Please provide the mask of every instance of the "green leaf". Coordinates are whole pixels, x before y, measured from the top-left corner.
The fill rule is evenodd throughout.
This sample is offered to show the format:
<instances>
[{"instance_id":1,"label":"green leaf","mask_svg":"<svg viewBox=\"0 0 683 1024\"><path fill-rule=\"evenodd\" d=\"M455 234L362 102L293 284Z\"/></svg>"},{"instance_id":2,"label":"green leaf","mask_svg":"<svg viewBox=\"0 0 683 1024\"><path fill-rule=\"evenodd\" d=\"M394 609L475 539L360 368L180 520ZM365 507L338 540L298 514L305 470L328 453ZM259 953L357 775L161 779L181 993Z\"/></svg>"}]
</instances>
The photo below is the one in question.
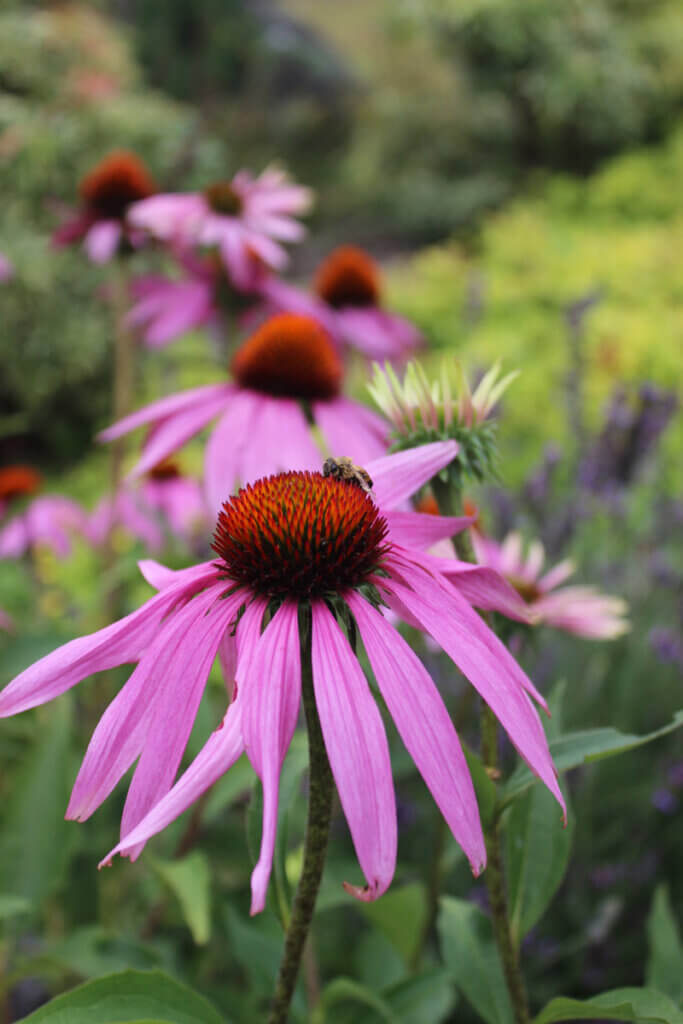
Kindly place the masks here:
<instances>
[{"instance_id":1,"label":"green leaf","mask_svg":"<svg viewBox=\"0 0 683 1024\"><path fill-rule=\"evenodd\" d=\"M150 1020L167 1024L225 1024L224 1020L203 996L159 971L143 972L129 970L93 980L57 997L25 1019L25 1024L117 1024Z\"/></svg>"},{"instance_id":2,"label":"green leaf","mask_svg":"<svg viewBox=\"0 0 683 1024\"><path fill-rule=\"evenodd\" d=\"M543 915L560 885L568 866L573 830L573 818L568 813L568 824L564 826L560 809L553 795L543 786L532 788L514 803L506 819L504 836L511 925L514 941L517 945Z\"/></svg>"},{"instance_id":3,"label":"green leaf","mask_svg":"<svg viewBox=\"0 0 683 1024\"><path fill-rule=\"evenodd\" d=\"M407 964L411 961L421 937L427 914L425 888L421 883L415 882L399 888L391 888L380 900L370 903L360 903L360 908L370 921L388 938L403 957Z\"/></svg>"},{"instance_id":4,"label":"green leaf","mask_svg":"<svg viewBox=\"0 0 683 1024\"><path fill-rule=\"evenodd\" d=\"M492 1024L513 1024L514 1017L497 948L495 944L490 921L475 904L445 896L440 902L438 928L445 965L458 988L484 1020Z\"/></svg>"},{"instance_id":5,"label":"green leaf","mask_svg":"<svg viewBox=\"0 0 683 1024\"><path fill-rule=\"evenodd\" d=\"M183 858L167 861L156 858L151 859L152 866L157 874L171 890L177 899L182 913L196 943L200 945L205 944L209 939L211 922L210 899L210 872L206 855L199 851L193 851Z\"/></svg>"},{"instance_id":6,"label":"green leaf","mask_svg":"<svg viewBox=\"0 0 683 1024\"><path fill-rule=\"evenodd\" d=\"M647 986L655 988L669 996L678 1004L683 1003L683 947L678 927L671 906L667 886L661 885L656 889L647 925L650 953L646 967L645 978Z\"/></svg>"},{"instance_id":7,"label":"green leaf","mask_svg":"<svg viewBox=\"0 0 683 1024\"><path fill-rule=\"evenodd\" d=\"M391 1024L401 1024L400 1019L395 1015L390 1006L385 1000L354 980L342 977L334 980L327 985L311 1017L311 1024L324 1024L328 1019L328 1015L334 1006L340 1003L352 1002L373 1009L379 1020Z\"/></svg>"},{"instance_id":8,"label":"green leaf","mask_svg":"<svg viewBox=\"0 0 683 1024\"><path fill-rule=\"evenodd\" d=\"M683 710L678 710L670 723L646 735L624 734L610 727L568 733L550 741L550 749L556 768L560 773L584 764L610 757L633 750L673 731L683 725ZM529 788L536 780L526 765L520 765L515 771L502 789L501 798L506 805Z\"/></svg>"},{"instance_id":9,"label":"green leaf","mask_svg":"<svg viewBox=\"0 0 683 1024\"><path fill-rule=\"evenodd\" d=\"M70 766L69 749L71 718L71 704L68 698L51 706L49 715L42 722L22 765L13 779L3 819L0 841L0 875L4 890L29 902L33 910L37 911L59 882L68 859L71 838L75 838L74 825L64 821L64 815L68 801L70 781L68 775Z\"/></svg>"},{"instance_id":10,"label":"green leaf","mask_svg":"<svg viewBox=\"0 0 683 1024\"><path fill-rule=\"evenodd\" d=\"M603 993L588 1000L578 1000L562 997L553 999L534 1020L533 1024L552 1024L557 1021L595 1020L614 1020L636 1024L683 1024L683 1014L665 995L652 989L624 988Z\"/></svg>"},{"instance_id":11,"label":"green leaf","mask_svg":"<svg viewBox=\"0 0 683 1024\"><path fill-rule=\"evenodd\" d=\"M433 968L418 975L399 982L385 989L382 994L402 1024L438 1024L451 1013L457 1000L448 972L441 968Z\"/></svg>"}]
</instances>

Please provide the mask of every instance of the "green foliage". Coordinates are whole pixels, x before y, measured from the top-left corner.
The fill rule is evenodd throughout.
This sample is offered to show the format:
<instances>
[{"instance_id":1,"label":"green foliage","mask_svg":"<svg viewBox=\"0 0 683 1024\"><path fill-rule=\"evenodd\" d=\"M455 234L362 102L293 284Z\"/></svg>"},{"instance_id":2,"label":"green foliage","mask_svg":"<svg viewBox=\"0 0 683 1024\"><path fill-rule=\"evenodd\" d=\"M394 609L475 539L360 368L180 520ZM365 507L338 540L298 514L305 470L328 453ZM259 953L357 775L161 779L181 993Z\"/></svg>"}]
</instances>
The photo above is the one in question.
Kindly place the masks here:
<instances>
[{"instance_id":1,"label":"green foliage","mask_svg":"<svg viewBox=\"0 0 683 1024\"><path fill-rule=\"evenodd\" d=\"M683 1005L683 946L678 926L673 911L667 886L659 885L655 891L653 902L647 924L650 952L646 970L646 984L651 988L656 989L670 997L678 1006Z\"/></svg>"},{"instance_id":2,"label":"green foliage","mask_svg":"<svg viewBox=\"0 0 683 1024\"><path fill-rule=\"evenodd\" d=\"M178 900L183 916L191 931L194 941L201 945L209 941L211 920L210 873L206 856L200 850L195 850L183 858L171 861L153 860L151 865Z\"/></svg>"},{"instance_id":3,"label":"green foliage","mask_svg":"<svg viewBox=\"0 0 683 1024\"><path fill-rule=\"evenodd\" d=\"M225 1024L224 1020L204 997L161 972L146 972L126 971L89 982L59 997L25 1019L32 1024L106 1024L130 1022L164 1024Z\"/></svg>"},{"instance_id":4,"label":"green foliage","mask_svg":"<svg viewBox=\"0 0 683 1024\"><path fill-rule=\"evenodd\" d=\"M514 1017L497 948L494 939L490 920L475 904L445 896L441 901L438 927L444 961L457 987L487 1024L512 1024Z\"/></svg>"},{"instance_id":5,"label":"green foliage","mask_svg":"<svg viewBox=\"0 0 683 1024\"><path fill-rule=\"evenodd\" d=\"M599 1020L614 1020L636 1024L683 1024L683 1015L667 997L653 989L624 988L601 994L589 1000L584 1001L566 998L556 998L534 1019L534 1024L553 1024L558 1021Z\"/></svg>"},{"instance_id":6,"label":"green foliage","mask_svg":"<svg viewBox=\"0 0 683 1024\"><path fill-rule=\"evenodd\" d=\"M674 183L683 175L683 133L679 132L665 146L617 160L598 175L582 183L554 179L533 198L517 201L486 221L476 250L458 244L426 250L390 274L389 300L420 324L434 348L456 354L465 364L485 368L502 359L504 371L519 369L523 371L504 396L505 437L501 437L502 476L507 486L516 484L539 458L539 432L573 452L577 444L568 421L566 390L572 371L575 343L585 371L581 404L586 427L596 429L603 406L616 381L649 381L668 388L680 372L681 316L680 312L681 268L676 256L683 237L683 204ZM598 301L582 320L578 343L572 338L567 317L571 305L593 294ZM682 447L680 420L665 440L665 450L673 457ZM428 371L438 374L438 358Z\"/></svg>"}]
</instances>

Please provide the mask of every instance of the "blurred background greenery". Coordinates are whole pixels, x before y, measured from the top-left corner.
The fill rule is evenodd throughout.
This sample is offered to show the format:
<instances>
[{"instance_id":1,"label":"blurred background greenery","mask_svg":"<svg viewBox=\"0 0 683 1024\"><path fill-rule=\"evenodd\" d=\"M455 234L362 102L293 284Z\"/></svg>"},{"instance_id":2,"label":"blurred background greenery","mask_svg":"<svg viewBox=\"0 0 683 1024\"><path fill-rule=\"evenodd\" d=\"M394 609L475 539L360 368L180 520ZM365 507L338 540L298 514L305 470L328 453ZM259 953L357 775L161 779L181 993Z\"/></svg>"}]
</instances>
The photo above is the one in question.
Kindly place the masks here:
<instances>
[{"instance_id":1,"label":"blurred background greenery","mask_svg":"<svg viewBox=\"0 0 683 1024\"><path fill-rule=\"evenodd\" d=\"M306 279L320 256L340 241L366 245L385 265L389 304L417 322L428 340L427 364L456 355L475 373L497 359L521 371L501 409L501 475L506 488L475 494L491 531L517 526L542 536L553 557L575 556L583 579L629 598L633 634L608 646L545 635L523 652L525 667L547 690L564 678L567 727L611 726L640 734L666 723L680 703L683 611L683 435L674 395L683 369L683 5L677 0L456 0L259 0L114 0L86 5L0 1L0 248L16 269L0 292L0 462L36 461L55 485L93 506L105 475L105 456L92 450L92 434L110 419L111 311L102 299L108 271L90 265L79 249L51 250L50 233L75 198L78 179L112 147L128 147L142 155L163 189L186 189L276 160L318 193L309 239L294 256L293 276ZM116 678L3 725L1 889L27 901L6 914L4 1019L11 1020L66 984L124 966L161 966L205 991L234 1021L258 1020L279 955L280 933L273 915L246 923L244 819L251 775L239 769L215 789L205 809L201 844L182 876L184 823L174 826L139 863L96 875L93 865L114 842L122 796L109 801L91 826L65 825L61 819L78 756ZM661 893L657 919L650 916L657 884L668 884L674 909L683 904L682 768L676 734L618 761L573 773L574 860L550 912L526 940L534 1006L557 991L583 996L610 986L640 982L651 967L656 930L668 927ZM454 1020L456 992L431 946L421 964L422 995L409 985L416 917L425 913L424 862L440 839L421 783L397 750L397 777L404 810L396 888L374 909L351 905L336 882L354 871L348 839L335 835L323 904L341 911L333 932L319 930L322 976L342 973L387 996L401 1021ZM30 565L2 563L0 601L21 627L2 643L2 681L59 641L102 624L100 610L114 571L131 608L148 590L135 576L142 547L121 538L118 567L103 572L86 547L77 547L67 571L46 554ZM223 368L203 338L192 336L160 353L139 353L138 399L157 397L170 382L187 386L223 377ZM443 891L469 897L472 882L454 844L447 852ZM194 752L223 699L216 679L193 739ZM459 697L445 665L427 651L434 674ZM300 837L304 802L294 800L289 832ZM292 793L302 774L302 753L291 760ZM456 1011L460 1024L475 1018L463 1001ZM343 1004L324 1019L346 1020ZM286 862L295 875L298 846Z\"/></svg>"}]
</instances>

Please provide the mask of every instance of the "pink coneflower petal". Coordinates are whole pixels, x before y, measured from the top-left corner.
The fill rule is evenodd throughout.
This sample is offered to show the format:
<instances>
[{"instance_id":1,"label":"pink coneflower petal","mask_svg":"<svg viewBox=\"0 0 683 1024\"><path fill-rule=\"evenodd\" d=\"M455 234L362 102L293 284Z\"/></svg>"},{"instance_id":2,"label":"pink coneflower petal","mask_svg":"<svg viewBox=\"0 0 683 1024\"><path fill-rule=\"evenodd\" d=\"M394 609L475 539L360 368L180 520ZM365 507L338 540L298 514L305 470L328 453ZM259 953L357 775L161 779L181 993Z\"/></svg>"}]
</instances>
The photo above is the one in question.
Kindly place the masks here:
<instances>
[{"instance_id":1,"label":"pink coneflower petal","mask_svg":"<svg viewBox=\"0 0 683 1024\"><path fill-rule=\"evenodd\" d=\"M31 542L27 523L25 517L17 516L0 530L0 558L18 558L27 550Z\"/></svg>"},{"instance_id":2,"label":"pink coneflower petal","mask_svg":"<svg viewBox=\"0 0 683 1024\"><path fill-rule=\"evenodd\" d=\"M540 618L555 626L577 634L598 639L611 639L622 635L630 629L625 617L628 605L622 599L602 594L592 587L576 585L559 590L555 593L544 595L534 603L534 609Z\"/></svg>"},{"instance_id":3,"label":"pink coneflower petal","mask_svg":"<svg viewBox=\"0 0 683 1024\"><path fill-rule=\"evenodd\" d=\"M159 625L169 610L215 580L216 571L212 564L205 563L187 570L187 576L154 597L135 612L95 633L72 640L27 668L0 693L0 717L5 717L44 703L62 694L88 675L123 664L137 661L157 633Z\"/></svg>"},{"instance_id":4,"label":"pink coneflower petal","mask_svg":"<svg viewBox=\"0 0 683 1024\"><path fill-rule=\"evenodd\" d=\"M66 814L67 819L85 820L96 810L141 753L152 721L163 712L158 700L164 694L167 677L174 669L174 661L178 647L197 619L216 599L220 591L214 587L188 604L162 626L126 683L103 714L92 737L75 783Z\"/></svg>"},{"instance_id":5,"label":"pink coneflower petal","mask_svg":"<svg viewBox=\"0 0 683 1024\"><path fill-rule=\"evenodd\" d=\"M337 311L337 329L347 344L359 347L358 339L363 338L362 352L370 359L381 361L386 360L395 361L409 356L422 342L422 335L410 322L399 316L378 308L358 309L349 308Z\"/></svg>"},{"instance_id":6,"label":"pink coneflower petal","mask_svg":"<svg viewBox=\"0 0 683 1024\"><path fill-rule=\"evenodd\" d=\"M397 582L404 570L399 564L387 585L389 593L388 604L393 607L391 594L396 594L400 601L423 626L458 666L493 711L518 751L533 771L546 785L566 811L543 729L526 691L536 694L535 689L504 646L456 591L444 587L426 571L411 572L409 586ZM413 566L419 570L419 565L414 561Z\"/></svg>"},{"instance_id":7,"label":"pink coneflower petal","mask_svg":"<svg viewBox=\"0 0 683 1024\"><path fill-rule=\"evenodd\" d=\"M500 548L500 570L502 574L520 576L523 570L522 555L522 539L520 534L516 531L508 534Z\"/></svg>"},{"instance_id":8,"label":"pink coneflower petal","mask_svg":"<svg viewBox=\"0 0 683 1024\"><path fill-rule=\"evenodd\" d=\"M224 391L224 393L206 401L202 406L191 407L167 420L162 420L154 425L143 446L141 457L128 476L132 479L139 478L176 451L206 426L225 406L232 396Z\"/></svg>"},{"instance_id":9,"label":"pink coneflower petal","mask_svg":"<svg viewBox=\"0 0 683 1024\"><path fill-rule=\"evenodd\" d=\"M144 817L154 804L166 794L172 785L187 743L210 670L217 653L221 637L245 599L242 591L220 599L225 584L218 583L198 596L174 617L173 630L168 639L166 671L155 696L155 713L150 721L143 749L128 791L121 824L121 836L125 837ZM135 860L140 850L131 850L130 857Z\"/></svg>"},{"instance_id":10,"label":"pink coneflower petal","mask_svg":"<svg viewBox=\"0 0 683 1024\"><path fill-rule=\"evenodd\" d=\"M467 855L474 874L478 875L486 864L486 852L475 793L465 758L451 719L433 681L416 655L395 629L361 597L355 593L347 596L347 601L356 621L380 690L390 713L406 746L456 839Z\"/></svg>"},{"instance_id":11,"label":"pink coneflower petal","mask_svg":"<svg viewBox=\"0 0 683 1024\"><path fill-rule=\"evenodd\" d=\"M545 593L557 587L577 571L575 564L571 559L566 559L556 565L540 578L537 583L539 591Z\"/></svg>"},{"instance_id":12,"label":"pink coneflower petal","mask_svg":"<svg viewBox=\"0 0 683 1024\"><path fill-rule=\"evenodd\" d=\"M419 448L400 452L370 461L364 466L373 480L373 489L377 504L383 508L390 510L395 508L408 498L453 460L458 451L458 444L450 440L423 445Z\"/></svg>"},{"instance_id":13,"label":"pink coneflower petal","mask_svg":"<svg viewBox=\"0 0 683 1024\"><path fill-rule=\"evenodd\" d=\"M209 437L205 450L205 484L207 500L211 511L219 509L223 501L233 492L236 480L242 478L243 453L252 435L259 410L259 396L249 391L236 391L231 397L229 404Z\"/></svg>"},{"instance_id":14,"label":"pink coneflower petal","mask_svg":"<svg viewBox=\"0 0 683 1024\"><path fill-rule=\"evenodd\" d=\"M84 240L87 253L92 262L99 264L107 263L117 251L122 235L122 227L120 222L116 220L103 220L96 223L88 230Z\"/></svg>"},{"instance_id":15,"label":"pink coneflower petal","mask_svg":"<svg viewBox=\"0 0 683 1024\"><path fill-rule=\"evenodd\" d=\"M535 615L511 585L499 574L490 568L452 559L447 561L445 565L439 567L440 572L449 580L470 604L484 611L494 611L521 622L530 623L535 621ZM536 697L545 708L545 701Z\"/></svg>"},{"instance_id":16,"label":"pink coneflower petal","mask_svg":"<svg viewBox=\"0 0 683 1024\"><path fill-rule=\"evenodd\" d=\"M394 874L397 843L396 809L388 746L382 720L362 670L346 638L324 604L316 601L313 605L312 659L314 691L325 745L342 806L349 826L358 858L367 882L365 888L345 884L345 888L358 898L367 901L374 900L386 890Z\"/></svg>"},{"instance_id":17,"label":"pink coneflower petal","mask_svg":"<svg viewBox=\"0 0 683 1024\"><path fill-rule=\"evenodd\" d=\"M112 850L100 863L100 867L108 865L116 854L126 855L139 848L153 836L165 828L189 807L232 766L244 751L241 722L241 702L237 699L228 709L220 726L213 732L200 752L169 792L151 809L142 822Z\"/></svg>"},{"instance_id":18,"label":"pink coneflower petal","mask_svg":"<svg viewBox=\"0 0 683 1024\"><path fill-rule=\"evenodd\" d=\"M238 686L242 691L243 734L248 757L262 783L263 793L263 822L260 855L251 877L252 896L251 915L263 911L271 871L277 823L279 780L282 764L296 725L301 697L301 672L299 636L296 603L284 602L260 638L257 651L250 666L250 680L243 679L238 666Z\"/></svg>"},{"instance_id":19,"label":"pink coneflower petal","mask_svg":"<svg viewBox=\"0 0 683 1024\"><path fill-rule=\"evenodd\" d=\"M344 455L356 462L366 463L369 459L379 458L386 452L388 445L388 433L387 424L379 417L358 403L345 398L340 397L327 402L312 402L312 408L315 421L321 429L329 451L333 455Z\"/></svg>"},{"instance_id":20,"label":"pink coneflower petal","mask_svg":"<svg viewBox=\"0 0 683 1024\"><path fill-rule=\"evenodd\" d=\"M142 326L145 343L151 347L161 347L185 332L207 323L213 316L212 282L203 278L191 278L183 280L168 280L155 275L135 281L138 300L125 319L129 326Z\"/></svg>"},{"instance_id":21,"label":"pink coneflower petal","mask_svg":"<svg viewBox=\"0 0 683 1024\"><path fill-rule=\"evenodd\" d=\"M397 510L393 510L385 513L385 518L389 527L393 543L403 546L420 549L427 549L442 540L453 536L468 528L472 522L472 517L467 516L459 517L451 517Z\"/></svg>"},{"instance_id":22,"label":"pink coneflower petal","mask_svg":"<svg viewBox=\"0 0 683 1024\"><path fill-rule=\"evenodd\" d=\"M232 389L229 385L217 384L193 389L158 400L123 418L101 432L97 436L97 440L103 442L114 440L137 428L188 410L202 407L217 400L226 393L230 394Z\"/></svg>"}]
</instances>

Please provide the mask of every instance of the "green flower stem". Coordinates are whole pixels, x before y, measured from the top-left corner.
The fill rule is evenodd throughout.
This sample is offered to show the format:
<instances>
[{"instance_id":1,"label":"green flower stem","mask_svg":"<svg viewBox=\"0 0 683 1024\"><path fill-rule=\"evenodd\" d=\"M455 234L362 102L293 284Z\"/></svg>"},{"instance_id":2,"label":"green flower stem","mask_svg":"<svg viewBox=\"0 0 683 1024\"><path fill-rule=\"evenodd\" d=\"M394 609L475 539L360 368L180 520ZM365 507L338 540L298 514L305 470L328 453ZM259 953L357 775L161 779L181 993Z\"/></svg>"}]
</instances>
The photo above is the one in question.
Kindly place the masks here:
<instances>
[{"instance_id":1,"label":"green flower stem","mask_svg":"<svg viewBox=\"0 0 683 1024\"><path fill-rule=\"evenodd\" d=\"M302 629L302 694L308 734L310 776L308 814L304 847L303 867L294 902L269 1017L268 1024L286 1024L289 1008L293 994L322 876L328 840L334 785L320 725L313 689L311 654L310 616L306 628Z\"/></svg>"},{"instance_id":2,"label":"green flower stem","mask_svg":"<svg viewBox=\"0 0 683 1024\"><path fill-rule=\"evenodd\" d=\"M517 948L513 940L507 906L499 818L496 814L492 821L483 826L487 852L487 866L484 876L488 893L494 932L513 1009L516 1024L529 1024L528 1001ZM497 720L488 705L484 704L482 716L482 757L488 772L495 784L497 773ZM435 477L431 484L441 513L454 516L462 516L462 497L460 489L451 482L445 483ZM472 563L476 561L468 531L463 531L452 539L459 559Z\"/></svg>"},{"instance_id":3,"label":"green flower stem","mask_svg":"<svg viewBox=\"0 0 683 1024\"><path fill-rule=\"evenodd\" d=\"M487 866L484 876L488 893L494 932L517 1024L529 1024L528 1001L517 948L512 937L505 888L499 817L495 815L493 819L484 829L487 853ZM488 705L484 705L482 717L482 756L488 772L494 780L497 773L497 749L498 727L497 720Z\"/></svg>"}]
</instances>

